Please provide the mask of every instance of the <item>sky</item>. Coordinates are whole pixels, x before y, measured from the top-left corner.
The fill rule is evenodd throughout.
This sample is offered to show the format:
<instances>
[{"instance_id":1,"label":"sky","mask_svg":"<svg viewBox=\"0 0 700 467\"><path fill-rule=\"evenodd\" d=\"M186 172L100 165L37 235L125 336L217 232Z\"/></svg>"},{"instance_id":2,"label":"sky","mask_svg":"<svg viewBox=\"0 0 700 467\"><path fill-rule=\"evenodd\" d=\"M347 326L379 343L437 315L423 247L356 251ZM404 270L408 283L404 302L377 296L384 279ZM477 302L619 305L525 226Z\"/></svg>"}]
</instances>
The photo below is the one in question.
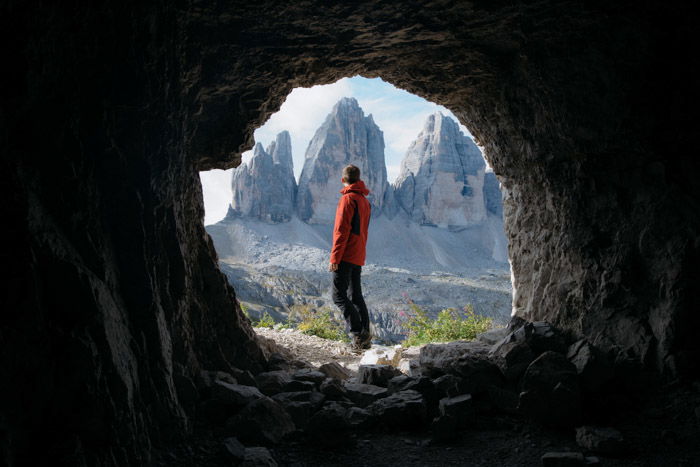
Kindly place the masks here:
<instances>
[{"instance_id":1,"label":"sky","mask_svg":"<svg viewBox=\"0 0 700 467\"><path fill-rule=\"evenodd\" d=\"M295 176L298 180L303 167L306 149L315 132L321 125L337 101L344 97L355 97L366 115L372 114L374 121L384 133L385 157L389 183L397 178L401 161L407 149L420 132L427 117L437 111L458 121L450 111L443 107L400 89L378 78L370 79L357 76L351 78L344 78L332 84L314 86L310 88L296 88L288 96L278 112L272 115L264 125L255 131L254 139L266 148L279 132L286 130L290 132ZM200 171L205 207L205 226L217 222L226 215L231 196L231 170ZM245 151L242 161L247 162L252 156L252 151ZM467 128L460 124L460 128L466 135L471 136Z\"/></svg>"}]
</instances>

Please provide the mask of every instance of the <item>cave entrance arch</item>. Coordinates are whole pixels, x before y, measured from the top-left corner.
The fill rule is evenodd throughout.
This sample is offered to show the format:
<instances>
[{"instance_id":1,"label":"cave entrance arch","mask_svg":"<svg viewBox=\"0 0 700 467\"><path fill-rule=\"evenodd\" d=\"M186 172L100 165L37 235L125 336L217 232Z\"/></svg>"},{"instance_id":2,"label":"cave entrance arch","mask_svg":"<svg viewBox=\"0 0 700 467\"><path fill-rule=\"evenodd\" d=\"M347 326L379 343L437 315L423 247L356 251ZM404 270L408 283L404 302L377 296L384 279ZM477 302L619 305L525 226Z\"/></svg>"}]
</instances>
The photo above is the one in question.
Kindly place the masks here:
<instances>
[{"instance_id":1,"label":"cave entrance arch","mask_svg":"<svg viewBox=\"0 0 700 467\"><path fill-rule=\"evenodd\" d=\"M217 250L220 267L236 290L240 302L254 324L263 318L282 324L306 314L309 309L329 311L343 322L327 292L331 287L326 261L331 244L333 216L340 186L337 181L343 165L351 162L360 166L371 193L373 218L363 283L372 291L367 297L375 339L383 343L396 343L405 336L404 322L411 313L407 300L427 308L431 316L443 309L474 309L478 315L491 318L496 326L506 325L511 311L510 274L502 222L502 201L498 182L466 128L447 110L378 79L370 80L359 76L341 80L330 85L292 90L279 111L255 131L256 145L236 170L201 173L207 228ZM438 197L421 205L421 200L433 191ZM310 218L303 218L309 208L318 204ZM317 193L309 205L302 203L312 193ZM346 154L341 162L338 154Z\"/></svg>"}]
</instances>

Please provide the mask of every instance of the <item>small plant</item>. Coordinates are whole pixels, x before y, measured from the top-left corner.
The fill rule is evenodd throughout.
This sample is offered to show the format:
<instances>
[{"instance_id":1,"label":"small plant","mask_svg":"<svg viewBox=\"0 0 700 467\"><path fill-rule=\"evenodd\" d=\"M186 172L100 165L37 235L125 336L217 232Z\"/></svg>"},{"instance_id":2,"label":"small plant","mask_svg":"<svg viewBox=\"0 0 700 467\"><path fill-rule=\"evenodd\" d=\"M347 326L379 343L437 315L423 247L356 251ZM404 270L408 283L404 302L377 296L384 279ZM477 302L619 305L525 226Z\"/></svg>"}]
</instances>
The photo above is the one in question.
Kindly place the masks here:
<instances>
[{"instance_id":1,"label":"small plant","mask_svg":"<svg viewBox=\"0 0 700 467\"><path fill-rule=\"evenodd\" d=\"M275 322L271 315L267 312L265 312L259 320L253 324L255 327L259 327L272 328L275 326Z\"/></svg>"},{"instance_id":2,"label":"small plant","mask_svg":"<svg viewBox=\"0 0 700 467\"><path fill-rule=\"evenodd\" d=\"M431 319L425 311L411 300L407 299L410 310L409 314L401 313L408 318L403 325L407 332L407 338L401 343L405 346L420 345L433 342L445 342L459 340L470 340L475 338L477 334L484 332L492 327L492 319L474 313L471 303L464 307L462 313L453 308L443 309L435 319Z\"/></svg>"},{"instance_id":3,"label":"small plant","mask_svg":"<svg viewBox=\"0 0 700 467\"><path fill-rule=\"evenodd\" d=\"M345 326L333 317L330 310L314 310L308 307L303 307L296 310L299 316L299 320L297 324L297 329L308 335L314 335L322 338L347 342L349 339L345 332Z\"/></svg>"}]
</instances>

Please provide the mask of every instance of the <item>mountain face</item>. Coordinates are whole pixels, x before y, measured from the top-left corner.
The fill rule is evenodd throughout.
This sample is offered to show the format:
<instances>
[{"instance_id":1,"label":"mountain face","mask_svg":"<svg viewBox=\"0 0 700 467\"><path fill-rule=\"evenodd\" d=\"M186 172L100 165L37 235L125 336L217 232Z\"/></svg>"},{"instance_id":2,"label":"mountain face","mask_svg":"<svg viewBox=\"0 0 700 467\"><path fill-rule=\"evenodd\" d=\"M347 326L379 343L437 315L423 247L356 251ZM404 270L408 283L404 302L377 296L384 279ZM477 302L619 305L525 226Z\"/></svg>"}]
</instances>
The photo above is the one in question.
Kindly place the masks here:
<instances>
[{"instance_id":1,"label":"mountain face","mask_svg":"<svg viewBox=\"0 0 700 467\"><path fill-rule=\"evenodd\" d=\"M436 112L428 118L421 132L409 148L402 162L400 174L394 185L394 196L397 203L415 222L424 225L436 225L442 227L461 227L479 224L486 220L487 214L483 191L484 183L485 163L477 146L459 130L458 124L448 117Z\"/></svg>"},{"instance_id":2,"label":"mountain face","mask_svg":"<svg viewBox=\"0 0 700 467\"><path fill-rule=\"evenodd\" d=\"M487 212L501 218L503 215L503 204L502 195L499 182L496 176L493 172L486 172L484 178L483 193Z\"/></svg>"},{"instance_id":3,"label":"mountain face","mask_svg":"<svg viewBox=\"0 0 700 467\"><path fill-rule=\"evenodd\" d=\"M286 222L290 220L294 212L295 200L297 188L293 172L293 165L290 135L286 130L277 135L276 140L270 144L266 151L259 142L254 149L254 155L248 163L242 164L233 171L231 184L233 196L229 210L228 217L251 217L273 223Z\"/></svg>"},{"instance_id":4,"label":"mountain face","mask_svg":"<svg viewBox=\"0 0 700 467\"><path fill-rule=\"evenodd\" d=\"M299 181L297 204L297 212L301 220L311 224L333 224L338 200L340 196L342 169L349 164L354 164L360 168L362 179L370 191L368 198L372 205L373 216L381 213L388 185L386 167L384 157L384 141L382 132L373 120L371 115L366 117L355 98L343 98L335 106L322 125L316 132L307 149L304 166Z\"/></svg>"}]
</instances>

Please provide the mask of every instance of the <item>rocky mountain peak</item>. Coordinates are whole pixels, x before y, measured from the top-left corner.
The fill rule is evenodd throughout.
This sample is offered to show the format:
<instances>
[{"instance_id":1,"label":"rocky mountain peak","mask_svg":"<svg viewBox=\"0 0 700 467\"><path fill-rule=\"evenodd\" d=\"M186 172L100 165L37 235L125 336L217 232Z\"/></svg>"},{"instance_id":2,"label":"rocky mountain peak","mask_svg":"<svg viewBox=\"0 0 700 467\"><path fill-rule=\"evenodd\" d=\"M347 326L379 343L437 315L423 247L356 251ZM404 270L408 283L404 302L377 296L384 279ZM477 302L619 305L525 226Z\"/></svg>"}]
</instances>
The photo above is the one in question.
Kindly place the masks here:
<instances>
[{"instance_id":1,"label":"rocky mountain peak","mask_svg":"<svg viewBox=\"0 0 700 467\"><path fill-rule=\"evenodd\" d=\"M384 154L384 141L382 132L370 116L365 116L356 99L346 97L338 101L322 125L316 132L308 147L299 183L297 210L300 218L308 223L319 224L333 224L336 206L340 195L342 170L347 164L354 164L360 168L362 178L370 191L368 198L372 204L374 216L381 212L388 184Z\"/></svg>"},{"instance_id":2,"label":"rocky mountain peak","mask_svg":"<svg viewBox=\"0 0 700 467\"><path fill-rule=\"evenodd\" d=\"M486 210L483 191L485 163L478 148L470 138L463 134L454 120L437 112L427 118L422 131L410 146L402 162L399 176L394 185L396 201L413 220L422 224L459 227L477 224L485 220Z\"/></svg>"}]
</instances>

